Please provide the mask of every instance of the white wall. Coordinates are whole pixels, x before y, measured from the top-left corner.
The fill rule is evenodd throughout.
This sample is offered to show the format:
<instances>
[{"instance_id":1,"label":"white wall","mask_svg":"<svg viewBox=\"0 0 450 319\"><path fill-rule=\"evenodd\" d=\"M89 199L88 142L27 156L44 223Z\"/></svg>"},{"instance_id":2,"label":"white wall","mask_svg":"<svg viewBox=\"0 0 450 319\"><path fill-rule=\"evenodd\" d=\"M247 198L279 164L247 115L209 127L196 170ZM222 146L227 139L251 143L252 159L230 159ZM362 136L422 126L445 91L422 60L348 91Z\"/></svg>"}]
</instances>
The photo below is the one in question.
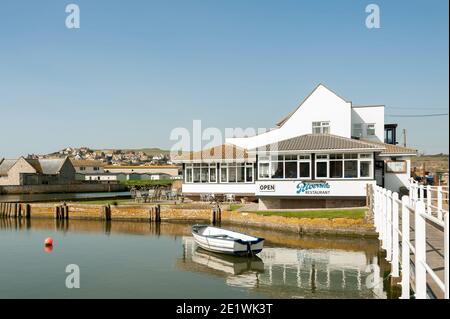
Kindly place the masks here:
<instances>
[{"instance_id":1,"label":"white wall","mask_svg":"<svg viewBox=\"0 0 450 319\"><path fill-rule=\"evenodd\" d=\"M336 135L351 138L351 103L344 100L328 89L324 85L319 85L303 103L281 127L265 133L256 136L245 138L228 138L225 142L249 149L276 142L298 136L312 133L312 122L319 121L330 121L330 133Z\"/></svg>"},{"instance_id":2,"label":"white wall","mask_svg":"<svg viewBox=\"0 0 450 319\"><path fill-rule=\"evenodd\" d=\"M368 139L372 139L380 142L384 142L384 106L370 106L366 107L353 107L351 114L351 124L353 129L353 124L362 123L370 124L375 123L375 137L371 138L367 137Z\"/></svg>"}]
</instances>

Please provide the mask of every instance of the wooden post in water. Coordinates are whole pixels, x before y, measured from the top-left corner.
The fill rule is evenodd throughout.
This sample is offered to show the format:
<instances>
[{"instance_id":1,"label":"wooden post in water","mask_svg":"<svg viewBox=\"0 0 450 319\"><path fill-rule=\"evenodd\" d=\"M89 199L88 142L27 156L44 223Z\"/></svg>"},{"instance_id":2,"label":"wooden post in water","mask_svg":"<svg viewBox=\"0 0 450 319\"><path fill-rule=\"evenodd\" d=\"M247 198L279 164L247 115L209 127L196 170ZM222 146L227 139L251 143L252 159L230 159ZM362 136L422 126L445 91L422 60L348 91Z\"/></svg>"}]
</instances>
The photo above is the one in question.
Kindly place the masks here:
<instances>
[{"instance_id":1,"label":"wooden post in water","mask_svg":"<svg viewBox=\"0 0 450 319\"><path fill-rule=\"evenodd\" d=\"M17 203L17 215L19 219L22 217L22 205L21 203Z\"/></svg>"},{"instance_id":2,"label":"wooden post in water","mask_svg":"<svg viewBox=\"0 0 450 319\"><path fill-rule=\"evenodd\" d=\"M30 219L31 217L31 205L27 203L26 205L25 203L25 215L26 219Z\"/></svg>"},{"instance_id":3,"label":"wooden post in water","mask_svg":"<svg viewBox=\"0 0 450 319\"><path fill-rule=\"evenodd\" d=\"M155 220L158 223L160 223L161 219L160 212L161 214L161 205L158 204L157 206Z\"/></svg>"},{"instance_id":4,"label":"wooden post in water","mask_svg":"<svg viewBox=\"0 0 450 319\"><path fill-rule=\"evenodd\" d=\"M212 225L215 225L216 223L216 212L215 208L212 208L211 210L210 221Z\"/></svg>"},{"instance_id":5,"label":"wooden post in water","mask_svg":"<svg viewBox=\"0 0 450 319\"><path fill-rule=\"evenodd\" d=\"M4 203L2 202L0 202L0 217L3 217L4 209L3 211L4 207Z\"/></svg>"},{"instance_id":6,"label":"wooden post in water","mask_svg":"<svg viewBox=\"0 0 450 319\"><path fill-rule=\"evenodd\" d=\"M16 218L17 218L18 210L17 203L13 203L13 217Z\"/></svg>"},{"instance_id":7,"label":"wooden post in water","mask_svg":"<svg viewBox=\"0 0 450 319\"><path fill-rule=\"evenodd\" d=\"M150 223L153 222L154 218L154 207L151 207L149 210L149 221Z\"/></svg>"},{"instance_id":8,"label":"wooden post in water","mask_svg":"<svg viewBox=\"0 0 450 319\"><path fill-rule=\"evenodd\" d=\"M217 221L220 226L221 220L221 209L219 205L217 205Z\"/></svg>"},{"instance_id":9,"label":"wooden post in water","mask_svg":"<svg viewBox=\"0 0 450 319\"><path fill-rule=\"evenodd\" d=\"M68 207L66 203L64 203L63 208L62 220L63 219L64 219L68 220L69 218L69 205Z\"/></svg>"},{"instance_id":10,"label":"wooden post in water","mask_svg":"<svg viewBox=\"0 0 450 319\"><path fill-rule=\"evenodd\" d=\"M55 219L58 220L60 219L61 210L61 206L57 205L56 207L55 205L54 211L55 215Z\"/></svg>"},{"instance_id":11,"label":"wooden post in water","mask_svg":"<svg viewBox=\"0 0 450 319\"><path fill-rule=\"evenodd\" d=\"M103 216L106 221L110 221L111 219L111 210L110 205L107 205L103 206Z\"/></svg>"}]
</instances>

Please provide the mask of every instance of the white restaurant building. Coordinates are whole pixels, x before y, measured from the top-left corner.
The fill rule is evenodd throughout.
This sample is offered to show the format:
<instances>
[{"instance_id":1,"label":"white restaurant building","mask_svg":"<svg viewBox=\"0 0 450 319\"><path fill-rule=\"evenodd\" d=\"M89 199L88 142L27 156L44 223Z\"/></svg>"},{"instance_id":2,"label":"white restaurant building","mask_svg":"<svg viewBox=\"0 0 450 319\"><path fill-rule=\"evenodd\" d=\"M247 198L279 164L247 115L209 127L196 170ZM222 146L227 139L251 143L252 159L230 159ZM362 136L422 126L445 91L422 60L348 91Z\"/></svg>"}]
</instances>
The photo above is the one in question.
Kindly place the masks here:
<instances>
[{"instance_id":1,"label":"white restaurant building","mask_svg":"<svg viewBox=\"0 0 450 319\"><path fill-rule=\"evenodd\" d=\"M363 205L368 184L376 184L398 192L401 186L407 186L410 175L410 157L416 155L416 150L396 145L395 124L384 124L384 105L356 106L340 97L323 85L319 85L300 105L299 107L278 123L276 128L256 136L237 138L228 138L224 145L196 152L184 153L173 158L174 162L183 165L183 182L182 191L185 196L197 197L201 194L233 194L238 197L258 198L260 209L337 207Z\"/></svg>"}]
</instances>

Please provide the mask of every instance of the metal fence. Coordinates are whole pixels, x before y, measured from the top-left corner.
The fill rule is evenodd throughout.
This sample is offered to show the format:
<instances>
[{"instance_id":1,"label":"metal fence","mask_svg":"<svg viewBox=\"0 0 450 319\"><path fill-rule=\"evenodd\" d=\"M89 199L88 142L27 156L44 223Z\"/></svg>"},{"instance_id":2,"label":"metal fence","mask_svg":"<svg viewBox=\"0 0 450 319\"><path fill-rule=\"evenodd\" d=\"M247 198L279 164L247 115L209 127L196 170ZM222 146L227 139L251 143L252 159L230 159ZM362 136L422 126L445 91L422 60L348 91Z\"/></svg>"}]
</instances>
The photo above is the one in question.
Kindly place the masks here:
<instances>
[{"instance_id":1,"label":"metal fence","mask_svg":"<svg viewBox=\"0 0 450 319\"><path fill-rule=\"evenodd\" d=\"M418 299L424 299L428 297L427 288L427 278L434 282L437 287L442 291L444 298L449 299L449 237L448 188L440 187L433 187L420 185L410 180L410 196L404 196L400 199L398 194L377 186L370 187L370 205L373 215L375 227L381 241L381 246L386 252L386 258L392 265L392 277L401 277L402 299L410 298L411 287L414 292L414 297ZM427 260L427 238L435 234L440 231L439 238L442 237L444 278L437 275L436 270ZM434 224L433 228L426 226L430 224Z\"/></svg>"}]
</instances>

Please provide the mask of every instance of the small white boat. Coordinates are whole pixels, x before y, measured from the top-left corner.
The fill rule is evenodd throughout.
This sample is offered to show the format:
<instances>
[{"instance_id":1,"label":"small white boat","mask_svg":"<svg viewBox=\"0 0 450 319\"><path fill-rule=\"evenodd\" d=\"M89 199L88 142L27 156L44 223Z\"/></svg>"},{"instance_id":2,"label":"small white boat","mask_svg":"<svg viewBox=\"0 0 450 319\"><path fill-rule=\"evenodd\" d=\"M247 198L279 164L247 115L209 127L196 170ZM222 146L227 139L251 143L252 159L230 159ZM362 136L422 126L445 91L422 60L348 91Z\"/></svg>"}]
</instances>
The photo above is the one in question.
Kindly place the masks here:
<instances>
[{"instance_id":1,"label":"small white boat","mask_svg":"<svg viewBox=\"0 0 450 319\"><path fill-rule=\"evenodd\" d=\"M192 228L192 234L197 244L202 248L209 251L241 256L257 254L263 250L264 238L255 237L232 231L206 225L194 225Z\"/></svg>"}]
</instances>

